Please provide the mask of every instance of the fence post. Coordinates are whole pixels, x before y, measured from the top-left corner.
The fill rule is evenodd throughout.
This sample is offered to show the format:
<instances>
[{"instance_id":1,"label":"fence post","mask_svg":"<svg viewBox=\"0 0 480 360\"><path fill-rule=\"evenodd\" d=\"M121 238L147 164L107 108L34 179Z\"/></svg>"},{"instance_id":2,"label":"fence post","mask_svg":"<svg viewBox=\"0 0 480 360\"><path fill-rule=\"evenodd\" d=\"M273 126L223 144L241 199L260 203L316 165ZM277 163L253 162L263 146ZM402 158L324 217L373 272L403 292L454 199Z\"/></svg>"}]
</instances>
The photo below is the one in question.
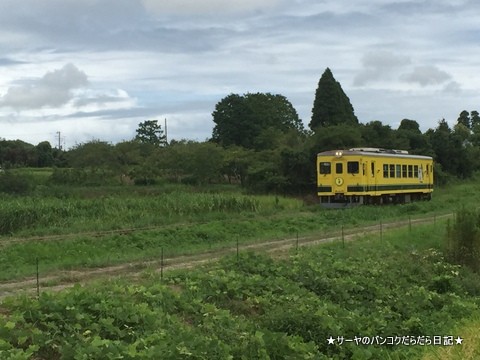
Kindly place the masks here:
<instances>
[{"instance_id":1,"label":"fence post","mask_svg":"<svg viewBox=\"0 0 480 360\"><path fill-rule=\"evenodd\" d=\"M237 236L236 241L236 253L237 265L239 261L239 241Z\"/></svg>"},{"instance_id":2,"label":"fence post","mask_svg":"<svg viewBox=\"0 0 480 360\"><path fill-rule=\"evenodd\" d=\"M382 222L380 219L380 239L383 240L383 233Z\"/></svg>"},{"instance_id":3,"label":"fence post","mask_svg":"<svg viewBox=\"0 0 480 360\"><path fill-rule=\"evenodd\" d=\"M162 245L161 250L161 261L160 266L161 264L161 270L160 268L161 272L160 274L161 276L161 280L163 283L163 276L164 260L164 249Z\"/></svg>"},{"instance_id":4,"label":"fence post","mask_svg":"<svg viewBox=\"0 0 480 360\"><path fill-rule=\"evenodd\" d=\"M39 278L39 260L37 256L36 259L36 279L37 295L37 299L39 299L40 295Z\"/></svg>"}]
</instances>

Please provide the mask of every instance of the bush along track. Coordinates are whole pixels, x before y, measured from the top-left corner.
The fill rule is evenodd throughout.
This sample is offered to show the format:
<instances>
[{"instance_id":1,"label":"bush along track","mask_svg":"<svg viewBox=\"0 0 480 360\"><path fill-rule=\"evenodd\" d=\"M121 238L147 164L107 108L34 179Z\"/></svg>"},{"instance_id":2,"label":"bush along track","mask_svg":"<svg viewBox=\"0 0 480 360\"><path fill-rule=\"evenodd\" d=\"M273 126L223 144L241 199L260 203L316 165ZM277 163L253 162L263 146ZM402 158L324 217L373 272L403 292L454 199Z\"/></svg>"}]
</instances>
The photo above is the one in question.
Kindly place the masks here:
<instances>
[{"instance_id":1,"label":"bush along track","mask_svg":"<svg viewBox=\"0 0 480 360\"><path fill-rule=\"evenodd\" d=\"M346 244L338 243L300 249L286 258L275 259L263 254L244 252L228 257L206 267L169 273L162 281L157 273L144 273L133 286L128 279L97 283L57 293L41 293L38 299L23 296L4 300L0 308L0 358L5 359L183 359L413 359L421 357L428 347L346 343L348 339L396 336L420 337L446 335L462 335L452 333L455 323L478 312L480 281L477 275L445 261L437 246L444 238L444 231L437 227L425 226L409 231L405 229L386 234L381 239L363 240Z\"/></svg>"}]
</instances>

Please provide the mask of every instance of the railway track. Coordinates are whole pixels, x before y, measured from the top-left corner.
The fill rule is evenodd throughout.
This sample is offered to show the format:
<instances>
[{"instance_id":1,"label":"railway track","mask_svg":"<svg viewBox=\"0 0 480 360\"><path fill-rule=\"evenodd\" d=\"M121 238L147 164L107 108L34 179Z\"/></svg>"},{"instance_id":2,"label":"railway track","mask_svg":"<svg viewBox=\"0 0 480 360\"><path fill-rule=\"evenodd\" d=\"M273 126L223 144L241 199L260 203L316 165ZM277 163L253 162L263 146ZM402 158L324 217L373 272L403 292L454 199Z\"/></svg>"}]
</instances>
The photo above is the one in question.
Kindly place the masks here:
<instances>
[{"instance_id":1,"label":"railway track","mask_svg":"<svg viewBox=\"0 0 480 360\"><path fill-rule=\"evenodd\" d=\"M139 276L147 269L159 272L190 268L215 261L226 255L245 250L262 251L269 253L283 253L295 247L311 246L336 241L351 241L369 234L382 234L389 230L404 227L409 227L431 223L448 218L452 218L454 214L448 214L383 223L366 226L344 229L327 233L323 236L297 237L245 244L190 255L178 256L155 260L134 262L92 269L81 269L65 271L61 271L43 276L38 282L36 277L0 283L0 300L8 296L21 294L34 295L39 291L59 291L77 284L85 284L91 281L120 276L127 276L133 279ZM52 237L33 238L29 240L47 240L56 239L57 235ZM22 241L23 243L28 239L12 239L10 243ZM111 235L112 231L100 233ZM119 233L126 230L118 230ZM98 236L98 233L91 233Z\"/></svg>"}]
</instances>

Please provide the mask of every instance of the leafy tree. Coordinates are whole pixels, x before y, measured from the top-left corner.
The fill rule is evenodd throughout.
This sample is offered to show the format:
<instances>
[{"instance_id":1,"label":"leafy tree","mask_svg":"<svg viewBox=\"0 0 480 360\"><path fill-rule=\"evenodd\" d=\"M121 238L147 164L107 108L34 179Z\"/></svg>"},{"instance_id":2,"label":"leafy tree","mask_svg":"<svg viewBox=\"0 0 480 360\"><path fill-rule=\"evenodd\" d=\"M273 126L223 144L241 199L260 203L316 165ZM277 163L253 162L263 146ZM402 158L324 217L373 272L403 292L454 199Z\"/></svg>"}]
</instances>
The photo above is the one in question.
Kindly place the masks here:
<instances>
[{"instance_id":1,"label":"leafy tree","mask_svg":"<svg viewBox=\"0 0 480 360\"><path fill-rule=\"evenodd\" d=\"M224 163L224 149L219 145L209 142L198 143L194 142L188 146L188 154L185 162L187 167L186 169L191 175L191 179L194 183L203 184L218 181L222 175L222 170Z\"/></svg>"},{"instance_id":2,"label":"leafy tree","mask_svg":"<svg viewBox=\"0 0 480 360\"><path fill-rule=\"evenodd\" d=\"M128 183L131 179L138 185L146 185L154 183L159 174L159 172L155 164L155 158L158 154L159 147L156 146L149 143L144 143L134 140L129 141L124 141L116 144L114 150L115 159L122 174L121 179L122 183ZM126 176L128 173L128 179Z\"/></svg>"},{"instance_id":3,"label":"leafy tree","mask_svg":"<svg viewBox=\"0 0 480 360\"><path fill-rule=\"evenodd\" d=\"M407 150L411 153L414 154L433 156L433 151L429 142L429 138L425 135L421 133L418 122L411 120L407 119L403 119L400 124L398 128L394 133L394 136L396 140L396 147L400 149Z\"/></svg>"},{"instance_id":4,"label":"leafy tree","mask_svg":"<svg viewBox=\"0 0 480 360\"><path fill-rule=\"evenodd\" d=\"M118 169L119 165L117 158L115 155L113 145L103 141L97 140L92 140L92 141L76 145L76 146L67 153L67 156L70 166L77 168L84 168L92 170L96 170L101 168Z\"/></svg>"},{"instance_id":5,"label":"leafy tree","mask_svg":"<svg viewBox=\"0 0 480 360\"><path fill-rule=\"evenodd\" d=\"M136 131L137 134L135 138L138 142L149 144L156 146L166 146L166 138L163 134L163 130L161 129L161 125L158 124L158 120L146 120L146 121L139 123L138 127Z\"/></svg>"},{"instance_id":6,"label":"leafy tree","mask_svg":"<svg viewBox=\"0 0 480 360\"><path fill-rule=\"evenodd\" d=\"M281 166L281 158L280 153L277 148L276 150L266 150L255 152L251 158L246 182L246 186L249 191L265 193L285 193L285 190L288 185L288 178L282 173Z\"/></svg>"},{"instance_id":7,"label":"leafy tree","mask_svg":"<svg viewBox=\"0 0 480 360\"><path fill-rule=\"evenodd\" d=\"M286 181L284 189L284 193L295 194L310 193L314 187L316 170L316 156L310 156L309 148L305 147L302 149L296 149L286 148L281 151L280 156L280 164L281 174L285 177Z\"/></svg>"},{"instance_id":8,"label":"leafy tree","mask_svg":"<svg viewBox=\"0 0 480 360\"><path fill-rule=\"evenodd\" d=\"M53 151L51 145L48 141L44 141L39 143L36 147L37 156L38 160L37 165L39 167L48 167L52 166L54 162Z\"/></svg>"},{"instance_id":9,"label":"leafy tree","mask_svg":"<svg viewBox=\"0 0 480 360\"><path fill-rule=\"evenodd\" d=\"M471 111L470 115L471 125L472 130L477 127L480 126L480 117L479 112L474 110L475 111Z\"/></svg>"},{"instance_id":10,"label":"leafy tree","mask_svg":"<svg viewBox=\"0 0 480 360\"><path fill-rule=\"evenodd\" d=\"M470 113L471 123L471 127L472 133L470 139L473 145L477 147L480 147L480 116L478 112L479 111L473 111Z\"/></svg>"},{"instance_id":11,"label":"leafy tree","mask_svg":"<svg viewBox=\"0 0 480 360\"><path fill-rule=\"evenodd\" d=\"M157 161L154 166L162 170L165 175L174 177L176 181L181 181L194 184L203 184L212 182L221 178L224 164L224 149L216 144L209 142L180 141L171 144L167 147L162 149L157 156Z\"/></svg>"},{"instance_id":12,"label":"leafy tree","mask_svg":"<svg viewBox=\"0 0 480 360\"><path fill-rule=\"evenodd\" d=\"M474 148L469 142L465 140L466 134L469 130L462 124L457 124L453 132L446 121L442 119L437 127L434 131L429 132L430 140L433 150L435 154L434 158L437 163L441 164L443 170L453 175L463 178L469 177L473 173L475 161L474 157L477 153Z\"/></svg>"},{"instance_id":13,"label":"leafy tree","mask_svg":"<svg viewBox=\"0 0 480 360\"><path fill-rule=\"evenodd\" d=\"M457 120L457 124L461 124L467 128L467 129L471 129L472 127L471 121L469 113L465 110L463 110L460 114Z\"/></svg>"},{"instance_id":14,"label":"leafy tree","mask_svg":"<svg viewBox=\"0 0 480 360\"><path fill-rule=\"evenodd\" d=\"M343 124L350 125L358 125L358 120L354 113L354 109L349 99L342 89L340 83L335 80L331 71L328 67L322 75L319 81L314 100L311 120L309 124L310 129L317 131L318 127L323 127Z\"/></svg>"},{"instance_id":15,"label":"leafy tree","mask_svg":"<svg viewBox=\"0 0 480 360\"><path fill-rule=\"evenodd\" d=\"M361 134L362 138L362 144L367 147L390 148L396 148L397 142L396 144L395 134L389 125L383 125L382 121L375 120L377 121L372 121L360 127Z\"/></svg>"},{"instance_id":16,"label":"leafy tree","mask_svg":"<svg viewBox=\"0 0 480 360\"><path fill-rule=\"evenodd\" d=\"M398 130L408 131L414 133L421 134L421 133L418 122L414 120L407 119L403 119L400 124L398 128Z\"/></svg>"},{"instance_id":17,"label":"leafy tree","mask_svg":"<svg viewBox=\"0 0 480 360\"><path fill-rule=\"evenodd\" d=\"M249 93L242 96L235 94L231 94L226 97L216 104L215 110L212 114L215 125L212 134L212 141L220 144L225 147L235 145L257 150L273 148L277 146L277 140L281 135L292 131L298 133L303 132L303 126L296 111L290 102L282 95L273 95L269 93Z\"/></svg>"},{"instance_id":18,"label":"leafy tree","mask_svg":"<svg viewBox=\"0 0 480 360\"><path fill-rule=\"evenodd\" d=\"M452 131L444 118L438 124L437 128L433 131L429 133L430 137L430 141L435 154L435 161L440 164L445 171L452 173L454 173L452 165L453 158L452 149L451 137Z\"/></svg>"},{"instance_id":19,"label":"leafy tree","mask_svg":"<svg viewBox=\"0 0 480 360\"><path fill-rule=\"evenodd\" d=\"M68 166L68 160L66 156L66 152L65 151L61 149L53 148L52 150L53 162L53 166L60 168L62 168Z\"/></svg>"},{"instance_id":20,"label":"leafy tree","mask_svg":"<svg viewBox=\"0 0 480 360\"><path fill-rule=\"evenodd\" d=\"M454 174L461 178L468 178L473 174L475 161L475 155L479 155L478 154L473 147L470 141L470 131L463 123L458 123L454 126L454 130L451 135L450 140L452 145L451 145L454 157L452 167Z\"/></svg>"},{"instance_id":21,"label":"leafy tree","mask_svg":"<svg viewBox=\"0 0 480 360\"><path fill-rule=\"evenodd\" d=\"M232 146L225 149L224 165L222 171L228 178L229 183L236 182L240 182L241 186L245 186L245 181L247 174L248 169L251 163L251 159L253 155L253 150L249 150L239 146Z\"/></svg>"},{"instance_id":22,"label":"leafy tree","mask_svg":"<svg viewBox=\"0 0 480 360\"><path fill-rule=\"evenodd\" d=\"M313 142L317 153L323 151L334 149L343 149L361 146L363 141L362 142L361 129L357 126L353 126L345 124L336 125L319 128L313 137Z\"/></svg>"},{"instance_id":23,"label":"leafy tree","mask_svg":"<svg viewBox=\"0 0 480 360\"><path fill-rule=\"evenodd\" d=\"M31 144L25 142L21 140L0 140L0 165L4 168L16 167L31 166L37 166L37 154L35 146Z\"/></svg>"}]
</instances>

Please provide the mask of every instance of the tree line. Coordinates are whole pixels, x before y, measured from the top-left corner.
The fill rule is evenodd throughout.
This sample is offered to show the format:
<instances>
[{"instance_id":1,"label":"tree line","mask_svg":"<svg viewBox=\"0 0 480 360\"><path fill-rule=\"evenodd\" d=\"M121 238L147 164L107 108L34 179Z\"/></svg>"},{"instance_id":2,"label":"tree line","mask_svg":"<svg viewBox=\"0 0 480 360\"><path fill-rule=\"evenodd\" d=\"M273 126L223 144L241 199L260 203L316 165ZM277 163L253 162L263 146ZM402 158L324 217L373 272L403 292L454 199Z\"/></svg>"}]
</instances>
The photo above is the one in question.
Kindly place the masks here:
<instances>
[{"instance_id":1,"label":"tree line","mask_svg":"<svg viewBox=\"0 0 480 360\"><path fill-rule=\"evenodd\" d=\"M156 120L148 120L139 124L134 139L113 144L98 139L77 145L67 151L53 148L46 140L35 146L19 140L0 140L0 166L5 169L17 167L54 167L52 181L56 183L92 185L110 183L152 184L156 182L167 181L194 184L221 183L236 183L252 192L271 192L283 194L301 194L315 192L315 155L323 150L363 147L392 148L406 150L413 154L429 155L435 159L437 183L444 183L450 177L468 178L480 168L480 117L477 111L462 111L452 129L445 119L440 120L436 128L422 132L417 121L404 118L396 130L378 120L360 124L349 99L328 67L319 79L312 110L312 117L306 130L293 105L283 95L266 93L229 94L217 103L212 114L214 126L211 137L208 141L173 140L167 143L161 127Z\"/></svg>"}]
</instances>

